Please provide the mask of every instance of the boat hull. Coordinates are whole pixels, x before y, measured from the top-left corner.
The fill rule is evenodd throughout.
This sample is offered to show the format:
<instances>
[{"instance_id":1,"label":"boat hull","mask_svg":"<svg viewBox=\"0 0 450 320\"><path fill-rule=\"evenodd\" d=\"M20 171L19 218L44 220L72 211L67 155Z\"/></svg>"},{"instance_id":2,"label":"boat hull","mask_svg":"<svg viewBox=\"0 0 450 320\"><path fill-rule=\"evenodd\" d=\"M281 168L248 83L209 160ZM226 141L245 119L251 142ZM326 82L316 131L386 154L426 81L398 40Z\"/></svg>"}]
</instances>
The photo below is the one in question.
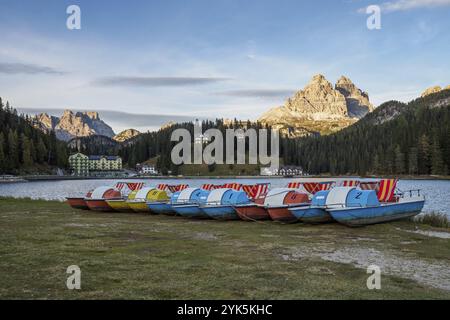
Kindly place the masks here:
<instances>
[{"instance_id":1,"label":"boat hull","mask_svg":"<svg viewBox=\"0 0 450 320\"><path fill-rule=\"evenodd\" d=\"M179 204L177 205L172 205L172 209L179 215L184 217L193 218L208 218L208 217L199 206L200 205L194 204Z\"/></svg>"},{"instance_id":2,"label":"boat hull","mask_svg":"<svg viewBox=\"0 0 450 320\"><path fill-rule=\"evenodd\" d=\"M66 198L67 202L72 208L85 210L89 210L89 208L84 198Z\"/></svg>"},{"instance_id":3,"label":"boat hull","mask_svg":"<svg viewBox=\"0 0 450 320\"><path fill-rule=\"evenodd\" d=\"M267 211L271 219L275 221L286 223L294 223L298 221L297 217L290 212L288 206L284 206L282 207L269 207L268 206Z\"/></svg>"},{"instance_id":4,"label":"boat hull","mask_svg":"<svg viewBox=\"0 0 450 320\"><path fill-rule=\"evenodd\" d=\"M87 198L86 203L90 210L104 212L110 212L114 210L108 205L106 201L101 199L97 200L88 199Z\"/></svg>"},{"instance_id":5,"label":"boat hull","mask_svg":"<svg viewBox=\"0 0 450 320\"><path fill-rule=\"evenodd\" d=\"M175 214L173 210L171 205L167 202L147 202L147 205L150 211L155 214L160 214L173 215Z\"/></svg>"},{"instance_id":6,"label":"boat hull","mask_svg":"<svg viewBox=\"0 0 450 320\"><path fill-rule=\"evenodd\" d=\"M381 223L393 221L408 218L417 215L422 211L424 204L424 200L412 201L400 203L384 204L376 207L354 208L348 208L330 209L328 211L333 218L340 223L348 226L355 227Z\"/></svg>"},{"instance_id":7,"label":"boat hull","mask_svg":"<svg viewBox=\"0 0 450 320\"><path fill-rule=\"evenodd\" d=\"M237 211L236 212L241 219L245 221L266 220L270 220L270 216L266 209L262 206L255 204L251 204L249 205L244 205L236 206L233 208Z\"/></svg>"},{"instance_id":8,"label":"boat hull","mask_svg":"<svg viewBox=\"0 0 450 320\"><path fill-rule=\"evenodd\" d=\"M129 207L133 212L140 213L149 213L150 211L150 210L145 201L128 201L127 203Z\"/></svg>"},{"instance_id":9,"label":"boat hull","mask_svg":"<svg viewBox=\"0 0 450 320\"><path fill-rule=\"evenodd\" d=\"M333 222L334 220L330 214L323 208L318 207L314 207L301 207L291 208L290 211L298 220L300 222L312 224L316 224L329 223Z\"/></svg>"},{"instance_id":10,"label":"boat hull","mask_svg":"<svg viewBox=\"0 0 450 320\"><path fill-rule=\"evenodd\" d=\"M208 206L200 207L203 212L208 216L211 218L218 220L239 220L239 217L235 210L233 206L229 205L220 205L216 206Z\"/></svg>"},{"instance_id":11,"label":"boat hull","mask_svg":"<svg viewBox=\"0 0 450 320\"><path fill-rule=\"evenodd\" d=\"M106 202L114 211L121 212L133 212L131 208L129 207L127 202L125 201L127 200L106 200Z\"/></svg>"}]
</instances>

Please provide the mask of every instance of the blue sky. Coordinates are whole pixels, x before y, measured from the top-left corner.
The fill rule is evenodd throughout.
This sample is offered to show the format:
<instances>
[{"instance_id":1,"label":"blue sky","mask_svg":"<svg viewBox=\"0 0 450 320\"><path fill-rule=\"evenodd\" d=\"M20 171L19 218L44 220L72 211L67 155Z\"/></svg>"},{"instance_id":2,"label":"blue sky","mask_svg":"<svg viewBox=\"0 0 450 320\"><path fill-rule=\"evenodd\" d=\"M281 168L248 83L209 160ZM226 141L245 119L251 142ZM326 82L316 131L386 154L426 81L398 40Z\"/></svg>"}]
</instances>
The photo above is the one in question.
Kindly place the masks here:
<instances>
[{"instance_id":1,"label":"blue sky","mask_svg":"<svg viewBox=\"0 0 450 320\"><path fill-rule=\"evenodd\" d=\"M376 105L391 99L406 101L418 96L425 88L434 85L450 85L450 0L393 0L387 1L343 0L304 1L294 0L229 0L71 1L54 0L26 1L0 0L0 96L9 100L19 109L55 109L55 113L64 108L118 111L139 114L241 118L255 119L270 107L281 105L290 94L304 86L314 74L323 73L333 84L342 74L350 77L356 85L369 93L372 102ZM381 5L382 30L368 30L366 26L367 15L360 10L372 4ZM66 7L75 3L81 7L81 30L67 30L66 25ZM108 119L116 131L135 125L128 117ZM152 129L155 125L144 126L141 120L138 130Z\"/></svg>"}]
</instances>

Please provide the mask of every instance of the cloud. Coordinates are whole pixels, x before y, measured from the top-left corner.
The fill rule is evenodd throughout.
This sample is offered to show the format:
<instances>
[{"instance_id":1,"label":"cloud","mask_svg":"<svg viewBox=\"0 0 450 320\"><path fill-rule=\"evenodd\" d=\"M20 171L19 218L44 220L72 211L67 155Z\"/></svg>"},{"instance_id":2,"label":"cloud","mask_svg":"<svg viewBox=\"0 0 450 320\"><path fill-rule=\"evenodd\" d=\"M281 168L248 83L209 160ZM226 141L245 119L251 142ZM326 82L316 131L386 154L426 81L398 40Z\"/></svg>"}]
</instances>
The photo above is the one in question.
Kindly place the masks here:
<instances>
[{"instance_id":1,"label":"cloud","mask_svg":"<svg viewBox=\"0 0 450 320\"><path fill-rule=\"evenodd\" d=\"M265 98L269 98L286 97L291 95L296 90L286 89L251 89L249 90L232 90L228 91L218 92L215 94L220 95L234 97Z\"/></svg>"},{"instance_id":2,"label":"cloud","mask_svg":"<svg viewBox=\"0 0 450 320\"><path fill-rule=\"evenodd\" d=\"M0 62L0 73L9 74L55 74L60 75L65 73L65 72L57 70L47 66L43 66L34 64L16 63L4 63Z\"/></svg>"},{"instance_id":3,"label":"cloud","mask_svg":"<svg viewBox=\"0 0 450 320\"><path fill-rule=\"evenodd\" d=\"M389 12L404 11L421 8L432 8L444 6L450 6L450 0L397 0L385 2L380 5L382 12ZM361 13L366 13L366 8L362 8L357 11Z\"/></svg>"},{"instance_id":4,"label":"cloud","mask_svg":"<svg viewBox=\"0 0 450 320\"><path fill-rule=\"evenodd\" d=\"M181 86L202 85L215 83L223 81L230 80L228 78L210 77L105 77L97 79L92 82L94 85L107 87L110 86L123 86L146 87L176 87Z\"/></svg>"}]
</instances>

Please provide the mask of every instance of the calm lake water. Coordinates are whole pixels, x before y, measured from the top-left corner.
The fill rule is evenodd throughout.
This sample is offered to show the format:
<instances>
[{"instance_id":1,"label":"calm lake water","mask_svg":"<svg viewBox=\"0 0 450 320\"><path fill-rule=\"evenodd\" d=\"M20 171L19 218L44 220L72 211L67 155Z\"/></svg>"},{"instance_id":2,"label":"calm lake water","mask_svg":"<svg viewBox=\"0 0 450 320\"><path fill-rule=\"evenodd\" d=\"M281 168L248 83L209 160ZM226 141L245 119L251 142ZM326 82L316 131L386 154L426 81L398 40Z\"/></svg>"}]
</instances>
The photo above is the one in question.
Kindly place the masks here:
<instances>
[{"instance_id":1,"label":"calm lake water","mask_svg":"<svg viewBox=\"0 0 450 320\"><path fill-rule=\"evenodd\" d=\"M0 184L0 196L9 196L17 198L21 198L28 197L33 199L62 200L69 196L84 196L87 191L99 186L113 186L118 180L65 180L63 181L45 181L5 184ZM424 208L424 212L436 211L444 213L450 216L450 181L428 180L401 180L398 184L399 190L421 189L426 198L426 203ZM249 184L264 182L269 180L271 187L284 187L290 181L305 181L309 179L296 179L288 178L266 179L262 178L260 179L155 179L129 180L133 182L144 182L149 186L154 186L159 183L177 184L182 183L188 184L192 187L199 187L204 183L210 183L219 184L239 180L240 183Z\"/></svg>"}]
</instances>

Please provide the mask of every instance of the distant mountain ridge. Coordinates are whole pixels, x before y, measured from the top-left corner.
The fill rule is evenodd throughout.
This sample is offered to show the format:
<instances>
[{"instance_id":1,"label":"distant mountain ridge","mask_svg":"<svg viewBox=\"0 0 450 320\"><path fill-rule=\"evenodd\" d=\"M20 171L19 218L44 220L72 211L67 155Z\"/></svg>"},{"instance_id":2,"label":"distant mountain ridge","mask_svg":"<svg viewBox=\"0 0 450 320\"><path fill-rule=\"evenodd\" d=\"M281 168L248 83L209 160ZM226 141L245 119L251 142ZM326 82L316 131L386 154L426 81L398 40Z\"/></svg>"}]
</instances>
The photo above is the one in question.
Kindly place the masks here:
<instances>
[{"instance_id":1,"label":"distant mountain ridge","mask_svg":"<svg viewBox=\"0 0 450 320\"><path fill-rule=\"evenodd\" d=\"M46 132L53 131L58 139L66 142L77 137L85 137L95 135L102 135L111 138L115 136L113 129L102 120L100 118L98 112L91 111L85 112L74 112L70 110L65 110L62 117L49 116L47 113L42 113L35 116L33 120L34 126Z\"/></svg>"},{"instance_id":2,"label":"distant mountain ridge","mask_svg":"<svg viewBox=\"0 0 450 320\"><path fill-rule=\"evenodd\" d=\"M125 142L138 136L142 133L135 129L127 129L114 136L113 139L114 140L118 142Z\"/></svg>"},{"instance_id":3,"label":"distant mountain ridge","mask_svg":"<svg viewBox=\"0 0 450 320\"><path fill-rule=\"evenodd\" d=\"M262 115L258 120L263 123L267 124L279 129L285 133L295 131L312 134L315 133L325 134L335 132L352 124L374 110L374 106L370 103L368 94L355 86L349 78L342 76L334 86L322 75L319 74L314 76L304 89L296 92L293 97L289 98L283 106L276 107L271 109Z\"/></svg>"}]
</instances>

